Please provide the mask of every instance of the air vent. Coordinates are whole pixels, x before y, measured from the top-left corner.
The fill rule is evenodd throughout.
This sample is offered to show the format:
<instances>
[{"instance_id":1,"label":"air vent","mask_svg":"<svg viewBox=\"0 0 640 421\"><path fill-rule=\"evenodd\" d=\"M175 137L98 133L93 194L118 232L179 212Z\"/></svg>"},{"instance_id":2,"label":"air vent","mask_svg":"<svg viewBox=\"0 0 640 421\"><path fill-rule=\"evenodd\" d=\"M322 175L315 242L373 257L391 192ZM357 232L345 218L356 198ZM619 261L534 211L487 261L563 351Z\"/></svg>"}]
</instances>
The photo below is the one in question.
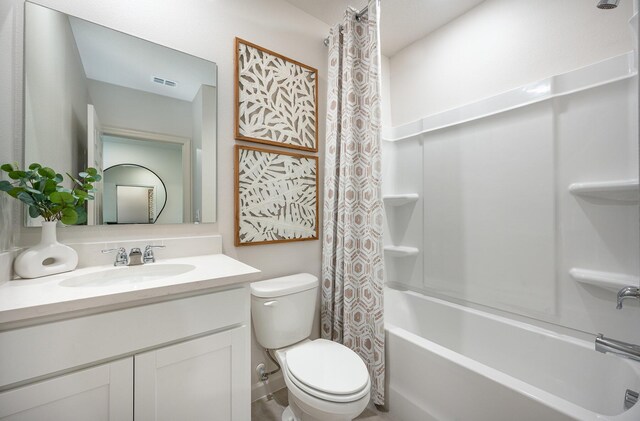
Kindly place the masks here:
<instances>
[{"instance_id":1,"label":"air vent","mask_svg":"<svg viewBox=\"0 0 640 421\"><path fill-rule=\"evenodd\" d=\"M152 80L155 84L156 83L167 86L171 87L175 87L177 86L177 82L167 79L161 78L153 75Z\"/></svg>"}]
</instances>

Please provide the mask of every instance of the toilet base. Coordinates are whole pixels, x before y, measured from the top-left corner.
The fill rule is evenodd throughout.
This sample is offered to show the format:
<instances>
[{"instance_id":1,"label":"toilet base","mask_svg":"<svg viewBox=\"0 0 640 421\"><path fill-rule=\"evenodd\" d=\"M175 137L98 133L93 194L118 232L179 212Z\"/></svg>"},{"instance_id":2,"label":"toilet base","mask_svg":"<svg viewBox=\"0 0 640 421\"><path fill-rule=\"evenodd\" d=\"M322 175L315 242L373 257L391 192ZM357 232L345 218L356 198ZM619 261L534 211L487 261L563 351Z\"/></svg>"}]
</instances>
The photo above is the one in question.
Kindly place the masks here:
<instances>
[{"instance_id":1,"label":"toilet base","mask_svg":"<svg viewBox=\"0 0 640 421\"><path fill-rule=\"evenodd\" d=\"M282 421L299 421L295 416L290 406L287 406L284 411L281 418Z\"/></svg>"},{"instance_id":2,"label":"toilet base","mask_svg":"<svg viewBox=\"0 0 640 421\"><path fill-rule=\"evenodd\" d=\"M288 392L289 406L285 410L282 417L282 421L352 421L353 417L343 414L334 414L322 413L320 418L314 416L302 410L298 404L298 400L289 390ZM284 418L286 413L289 418ZM293 418L289 417L293 416Z\"/></svg>"}]
</instances>

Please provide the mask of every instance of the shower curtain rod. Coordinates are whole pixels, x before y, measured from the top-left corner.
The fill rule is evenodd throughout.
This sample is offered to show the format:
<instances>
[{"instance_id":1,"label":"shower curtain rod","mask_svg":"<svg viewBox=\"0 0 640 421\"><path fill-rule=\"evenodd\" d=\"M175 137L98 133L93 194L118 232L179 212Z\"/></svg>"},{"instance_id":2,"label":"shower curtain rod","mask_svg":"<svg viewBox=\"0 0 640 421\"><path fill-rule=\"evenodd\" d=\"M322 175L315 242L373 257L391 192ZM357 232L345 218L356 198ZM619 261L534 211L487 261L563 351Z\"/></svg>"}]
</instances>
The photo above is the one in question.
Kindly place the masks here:
<instances>
[{"instance_id":1,"label":"shower curtain rod","mask_svg":"<svg viewBox=\"0 0 640 421\"><path fill-rule=\"evenodd\" d=\"M359 11L355 14L355 18L358 22L368 11L368 6L365 6ZM327 36L323 41L324 46L327 47L329 46L329 37Z\"/></svg>"}]
</instances>

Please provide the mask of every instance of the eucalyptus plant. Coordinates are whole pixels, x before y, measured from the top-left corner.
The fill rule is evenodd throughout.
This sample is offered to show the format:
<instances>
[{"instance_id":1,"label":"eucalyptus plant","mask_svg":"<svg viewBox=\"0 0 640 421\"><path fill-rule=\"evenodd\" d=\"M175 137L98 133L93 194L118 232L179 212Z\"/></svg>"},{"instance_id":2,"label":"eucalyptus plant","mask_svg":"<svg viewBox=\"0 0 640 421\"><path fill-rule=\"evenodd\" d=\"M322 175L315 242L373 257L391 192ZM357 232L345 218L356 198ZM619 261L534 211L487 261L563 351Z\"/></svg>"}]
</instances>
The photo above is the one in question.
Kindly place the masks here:
<instances>
[{"instance_id":1,"label":"eucalyptus plant","mask_svg":"<svg viewBox=\"0 0 640 421\"><path fill-rule=\"evenodd\" d=\"M87 216L85 208L86 201L94 199L94 183L100 181L102 177L95 168L89 167L75 177L70 174L66 173L72 183L72 188L67 188L62 185L64 177L49 167L45 167L38 163L33 163L25 170L20 169L18 163L10 164L0 165L0 170L6 172L12 181L4 180L0 181L0 190L21 201L27 206L29 215L33 218L41 217L50 222L59 220L66 225L81 224L86 222Z\"/></svg>"}]
</instances>

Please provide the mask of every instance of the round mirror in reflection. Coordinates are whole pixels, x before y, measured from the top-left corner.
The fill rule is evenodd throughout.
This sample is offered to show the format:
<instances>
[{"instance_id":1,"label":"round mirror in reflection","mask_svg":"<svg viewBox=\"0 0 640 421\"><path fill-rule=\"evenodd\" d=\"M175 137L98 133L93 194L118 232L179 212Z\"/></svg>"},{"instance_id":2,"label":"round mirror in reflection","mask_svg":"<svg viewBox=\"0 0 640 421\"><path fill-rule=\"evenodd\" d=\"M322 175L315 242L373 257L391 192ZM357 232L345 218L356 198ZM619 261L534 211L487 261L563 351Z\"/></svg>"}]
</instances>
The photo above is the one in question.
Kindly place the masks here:
<instances>
[{"instance_id":1,"label":"round mirror in reflection","mask_svg":"<svg viewBox=\"0 0 640 421\"><path fill-rule=\"evenodd\" d=\"M103 221L107 224L153 224L158 220L167 203L167 190L164 182L156 173L147 168L137 164L118 164L104 170L103 183Z\"/></svg>"}]
</instances>

